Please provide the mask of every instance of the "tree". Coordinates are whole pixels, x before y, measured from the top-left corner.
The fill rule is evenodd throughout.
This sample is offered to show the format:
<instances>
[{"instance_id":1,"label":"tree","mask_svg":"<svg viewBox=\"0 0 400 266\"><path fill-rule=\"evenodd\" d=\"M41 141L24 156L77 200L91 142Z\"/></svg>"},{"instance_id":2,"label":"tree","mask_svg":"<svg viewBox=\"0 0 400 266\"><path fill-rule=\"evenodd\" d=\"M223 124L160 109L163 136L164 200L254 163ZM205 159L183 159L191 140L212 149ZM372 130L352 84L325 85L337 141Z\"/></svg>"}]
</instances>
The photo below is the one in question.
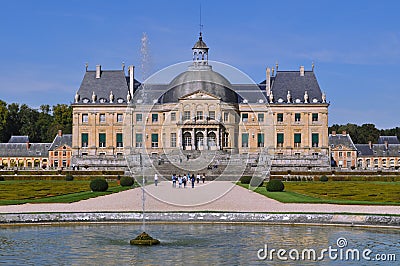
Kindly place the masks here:
<instances>
[{"instance_id":1,"label":"tree","mask_svg":"<svg viewBox=\"0 0 400 266\"><path fill-rule=\"evenodd\" d=\"M49 105L41 105L39 114L38 119L36 122L36 127L40 137L40 142L44 142L44 143L48 142L52 142L54 138L54 134L50 133L50 129L53 122L53 117L50 113L50 109L51 110Z\"/></svg>"},{"instance_id":2,"label":"tree","mask_svg":"<svg viewBox=\"0 0 400 266\"><path fill-rule=\"evenodd\" d=\"M37 121L39 117L39 112L36 110L31 108L25 104L22 104L20 108L19 114L20 124L21 122L20 133L21 135L25 135L29 136L30 141L33 142L41 142L41 137L38 131L37 126Z\"/></svg>"},{"instance_id":3,"label":"tree","mask_svg":"<svg viewBox=\"0 0 400 266\"><path fill-rule=\"evenodd\" d=\"M6 121L7 121L5 129L4 137L5 141L8 141L11 136L14 135L20 135L21 121L20 123L19 112L20 108L18 103L12 103L7 106L8 110L8 115Z\"/></svg>"},{"instance_id":4,"label":"tree","mask_svg":"<svg viewBox=\"0 0 400 266\"><path fill-rule=\"evenodd\" d=\"M57 134L58 130L62 130L64 132L62 133L71 134L72 132L72 107L68 105L64 104L58 104L54 106L53 107L53 121L51 125L51 129L49 130L53 136L53 139L56 134Z\"/></svg>"},{"instance_id":5,"label":"tree","mask_svg":"<svg viewBox=\"0 0 400 266\"><path fill-rule=\"evenodd\" d=\"M1 100L0 101L0 142L5 142L9 139L6 139L5 132L6 134L6 129L8 114L7 103Z\"/></svg>"}]
</instances>

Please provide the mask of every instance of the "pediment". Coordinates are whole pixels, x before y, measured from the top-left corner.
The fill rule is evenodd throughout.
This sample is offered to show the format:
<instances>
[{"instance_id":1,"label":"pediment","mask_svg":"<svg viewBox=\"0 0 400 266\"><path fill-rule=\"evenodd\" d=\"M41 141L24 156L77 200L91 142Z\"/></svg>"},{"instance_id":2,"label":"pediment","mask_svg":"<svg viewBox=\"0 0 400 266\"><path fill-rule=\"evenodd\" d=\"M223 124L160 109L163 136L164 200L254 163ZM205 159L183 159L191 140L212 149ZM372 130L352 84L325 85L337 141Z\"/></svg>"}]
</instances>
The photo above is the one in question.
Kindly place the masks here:
<instances>
[{"instance_id":1,"label":"pediment","mask_svg":"<svg viewBox=\"0 0 400 266\"><path fill-rule=\"evenodd\" d=\"M220 97L214 95L210 93L206 92L202 90L197 90L197 91L190 93L179 98L181 100L220 100Z\"/></svg>"}]
</instances>

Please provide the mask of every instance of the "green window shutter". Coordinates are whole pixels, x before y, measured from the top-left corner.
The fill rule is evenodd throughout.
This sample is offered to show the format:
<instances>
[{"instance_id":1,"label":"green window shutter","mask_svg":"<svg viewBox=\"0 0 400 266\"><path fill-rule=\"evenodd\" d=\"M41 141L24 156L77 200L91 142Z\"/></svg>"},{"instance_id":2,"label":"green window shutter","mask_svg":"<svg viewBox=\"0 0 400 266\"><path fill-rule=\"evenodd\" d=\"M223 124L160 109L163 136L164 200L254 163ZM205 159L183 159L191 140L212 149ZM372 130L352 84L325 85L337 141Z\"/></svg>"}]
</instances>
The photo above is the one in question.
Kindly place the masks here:
<instances>
[{"instance_id":1,"label":"green window shutter","mask_svg":"<svg viewBox=\"0 0 400 266\"><path fill-rule=\"evenodd\" d=\"M264 143L264 134L260 133L258 133L258 143Z\"/></svg>"},{"instance_id":2,"label":"green window shutter","mask_svg":"<svg viewBox=\"0 0 400 266\"><path fill-rule=\"evenodd\" d=\"M248 142L249 134L247 133L243 133L242 136L242 147L248 147Z\"/></svg>"},{"instance_id":3,"label":"green window shutter","mask_svg":"<svg viewBox=\"0 0 400 266\"><path fill-rule=\"evenodd\" d=\"M104 133L99 133L99 141L105 143L106 141L106 134Z\"/></svg>"},{"instance_id":4,"label":"green window shutter","mask_svg":"<svg viewBox=\"0 0 400 266\"><path fill-rule=\"evenodd\" d=\"M151 137L151 141L154 142L158 142L158 134L152 134Z\"/></svg>"},{"instance_id":5,"label":"green window shutter","mask_svg":"<svg viewBox=\"0 0 400 266\"><path fill-rule=\"evenodd\" d=\"M136 134L136 142L142 142L143 137L142 134Z\"/></svg>"},{"instance_id":6,"label":"green window shutter","mask_svg":"<svg viewBox=\"0 0 400 266\"><path fill-rule=\"evenodd\" d=\"M282 133L278 133L277 136L277 142L280 143L284 143L284 134Z\"/></svg>"},{"instance_id":7,"label":"green window shutter","mask_svg":"<svg viewBox=\"0 0 400 266\"><path fill-rule=\"evenodd\" d=\"M297 133L295 133L294 136L294 143L301 143L301 134Z\"/></svg>"},{"instance_id":8,"label":"green window shutter","mask_svg":"<svg viewBox=\"0 0 400 266\"><path fill-rule=\"evenodd\" d=\"M313 147L314 145L319 143L319 134L317 133L312 133L312 141Z\"/></svg>"},{"instance_id":9,"label":"green window shutter","mask_svg":"<svg viewBox=\"0 0 400 266\"><path fill-rule=\"evenodd\" d=\"M122 133L118 133L117 132L116 137L117 142L122 142L123 137L122 139Z\"/></svg>"},{"instance_id":10,"label":"green window shutter","mask_svg":"<svg viewBox=\"0 0 400 266\"><path fill-rule=\"evenodd\" d=\"M81 137L82 135L82 143L88 143L88 133L82 133Z\"/></svg>"}]
</instances>

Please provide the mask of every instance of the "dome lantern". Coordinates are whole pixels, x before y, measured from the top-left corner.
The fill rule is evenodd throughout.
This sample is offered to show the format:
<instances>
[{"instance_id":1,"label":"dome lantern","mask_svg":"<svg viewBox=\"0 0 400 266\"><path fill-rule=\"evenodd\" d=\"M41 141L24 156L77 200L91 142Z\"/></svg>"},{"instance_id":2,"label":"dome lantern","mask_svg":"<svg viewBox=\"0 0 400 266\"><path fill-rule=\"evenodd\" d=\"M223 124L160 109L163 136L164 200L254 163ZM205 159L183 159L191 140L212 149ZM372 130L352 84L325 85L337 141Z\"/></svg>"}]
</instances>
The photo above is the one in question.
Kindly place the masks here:
<instances>
[{"instance_id":1,"label":"dome lantern","mask_svg":"<svg viewBox=\"0 0 400 266\"><path fill-rule=\"evenodd\" d=\"M193 53L193 61L194 65L208 65L208 49L209 49L206 44L202 39L202 34L200 31L199 39L195 44L192 49Z\"/></svg>"}]
</instances>

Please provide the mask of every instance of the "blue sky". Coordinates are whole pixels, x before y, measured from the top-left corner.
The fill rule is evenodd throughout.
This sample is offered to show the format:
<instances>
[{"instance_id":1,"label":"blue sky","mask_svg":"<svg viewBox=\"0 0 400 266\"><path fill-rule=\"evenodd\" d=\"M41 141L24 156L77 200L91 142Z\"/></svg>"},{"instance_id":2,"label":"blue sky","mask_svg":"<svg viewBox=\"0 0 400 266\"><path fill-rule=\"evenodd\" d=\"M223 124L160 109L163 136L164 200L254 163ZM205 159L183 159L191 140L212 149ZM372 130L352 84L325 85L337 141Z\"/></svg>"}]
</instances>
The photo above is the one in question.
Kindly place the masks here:
<instances>
[{"instance_id":1,"label":"blue sky","mask_svg":"<svg viewBox=\"0 0 400 266\"><path fill-rule=\"evenodd\" d=\"M210 1L202 0L202 19L204 39L210 48L210 60L224 62L240 69L257 82L265 80L265 67L274 65L278 61L280 70L298 70L301 64L309 71L314 60L317 78L331 105L329 109L329 124L358 123L375 123L379 129L399 126L400 74L400 1L322 1ZM96 64L101 64L103 69L120 69L122 64L140 66L140 42L143 32L147 33L150 42L151 70L156 71L173 64L191 59L191 48L197 39L199 30L199 1L3 1L0 11L0 99L9 102L25 103L35 108L43 104L71 103L84 75L85 63L89 62L89 69L94 69ZM140 79L140 70L136 74Z\"/></svg>"}]
</instances>

